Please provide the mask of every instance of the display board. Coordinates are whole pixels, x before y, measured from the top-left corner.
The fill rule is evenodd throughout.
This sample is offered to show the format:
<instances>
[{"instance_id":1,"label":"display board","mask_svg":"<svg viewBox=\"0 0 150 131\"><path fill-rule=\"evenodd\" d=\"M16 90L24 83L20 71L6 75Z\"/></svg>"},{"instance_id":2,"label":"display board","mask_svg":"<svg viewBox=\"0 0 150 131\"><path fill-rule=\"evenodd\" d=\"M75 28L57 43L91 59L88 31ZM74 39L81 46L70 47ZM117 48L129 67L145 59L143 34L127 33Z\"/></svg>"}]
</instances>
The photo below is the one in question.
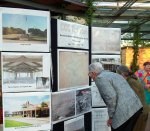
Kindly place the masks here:
<instances>
[{"instance_id":1,"label":"display board","mask_svg":"<svg viewBox=\"0 0 150 131\"><path fill-rule=\"evenodd\" d=\"M29 131L46 130L50 130L51 128L51 96L49 92L29 92L25 93L3 93L3 116L4 120L3 127L4 131Z\"/></svg>"},{"instance_id":2,"label":"display board","mask_svg":"<svg viewBox=\"0 0 150 131\"><path fill-rule=\"evenodd\" d=\"M52 121L54 124L58 122L62 121L71 117L75 116L75 91L73 90L69 91L64 91L52 93Z\"/></svg>"},{"instance_id":3,"label":"display board","mask_svg":"<svg viewBox=\"0 0 150 131\"><path fill-rule=\"evenodd\" d=\"M67 47L74 48L89 49L89 39L88 26L83 25L71 22L61 20L57 20L57 33L58 43L58 47Z\"/></svg>"},{"instance_id":4,"label":"display board","mask_svg":"<svg viewBox=\"0 0 150 131\"><path fill-rule=\"evenodd\" d=\"M91 86L92 96L92 107L102 107L106 106L106 105L103 100L96 85L95 82L92 82L92 88Z\"/></svg>"},{"instance_id":5,"label":"display board","mask_svg":"<svg viewBox=\"0 0 150 131\"><path fill-rule=\"evenodd\" d=\"M119 28L110 28L96 27L92 27L92 35L91 33L92 41L92 53L105 53L110 54L114 53L116 54L120 54L121 46L121 29Z\"/></svg>"},{"instance_id":6,"label":"display board","mask_svg":"<svg viewBox=\"0 0 150 131\"><path fill-rule=\"evenodd\" d=\"M78 117L77 117L73 119L68 120L64 122L64 131L85 131L84 124L84 116L83 115Z\"/></svg>"},{"instance_id":7,"label":"display board","mask_svg":"<svg viewBox=\"0 0 150 131\"><path fill-rule=\"evenodd\" d=\"M107 124L107 120L109 119L108 114L107 108L96 108L94 109L93 107L92 112L92 131L100 131L98 130L103 131L111 131L111 127L108 127Z\"/></svg>"},{"instance_id":8,"label":"display board","mask_svg":"<svg viewBox=\"0 0 150 131\"><path fill-rule=\"evenodd\" d=\"M25 9L13 8L0 8L0 30L1 28L2 32L0 32L0 50L5 51L24 51L43 52L49 52L50 50L50 39L51 41L50 34L50 12L48 11L42 11Z\"/></svg>"},{"instance_id":9,"label":"display board","mask_svg":"<svg viewBox=\"0 0 150 131\"><path fill-rule=\"evenodd\" d=\"M77 115L87 112L91 111L92 105L91 106L92 101L91 90L91 88L82 88L84 89L80 89L76 90L76 115Z\"/></svg>"},{"instance_id":10,"label":"display board","mask_svg":"<svg viewBox=\"0 0 150 131\"><path fill-rule=\"evenodd\" d=\"M89 61L89 53L86 51L68 50L60 50L62 49L58 50L58 86L59 90L63 90L71 88L87 86L89 85L88 69Z\"/></svg>"},{"instance_id":11,"label":"display board","mask_svg":"<svg viewBox=\"0 0 150 131\"><path fill-rule=\"evenodd\" d=\"M2 52L2 59L1 57L2 63L2 91L5 92L13 92L32 91L50 91L50 77L51 59L51 54L49 53L18 53Z\"/></svg>"}]
</instances>

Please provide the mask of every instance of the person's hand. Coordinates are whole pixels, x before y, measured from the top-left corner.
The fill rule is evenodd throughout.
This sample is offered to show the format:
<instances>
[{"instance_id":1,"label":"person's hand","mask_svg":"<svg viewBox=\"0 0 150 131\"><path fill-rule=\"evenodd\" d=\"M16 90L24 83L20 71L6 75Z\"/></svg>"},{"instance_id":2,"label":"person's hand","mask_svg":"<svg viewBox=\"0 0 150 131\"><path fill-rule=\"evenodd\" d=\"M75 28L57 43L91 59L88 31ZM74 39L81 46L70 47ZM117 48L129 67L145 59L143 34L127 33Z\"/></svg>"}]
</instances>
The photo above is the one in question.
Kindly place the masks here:
<instances>
[{"instance_id":1,"label":"person's hand","mask_svg":"<svg viewBox=\"0 0 150 131\"><path fill-rule=\"evenodd\" d=\"M112 119L110 117L107 121L107 125L110 126L112 125Z\"/></svg>"}]
</instances>

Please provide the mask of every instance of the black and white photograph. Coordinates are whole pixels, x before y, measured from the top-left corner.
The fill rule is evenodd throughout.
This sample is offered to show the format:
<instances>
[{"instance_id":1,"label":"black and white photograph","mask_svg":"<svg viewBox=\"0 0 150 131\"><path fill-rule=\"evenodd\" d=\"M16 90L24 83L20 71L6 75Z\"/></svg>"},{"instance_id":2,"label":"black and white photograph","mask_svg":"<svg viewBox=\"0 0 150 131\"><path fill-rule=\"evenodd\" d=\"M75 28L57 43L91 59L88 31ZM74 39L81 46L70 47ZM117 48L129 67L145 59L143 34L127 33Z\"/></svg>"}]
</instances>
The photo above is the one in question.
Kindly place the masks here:
<instances>
[{"instance_id":1,"label":"black and white photograph","mask_svg":"<svg viewBox=\"0 0 150 131\"><path fill-rule=\"evenodd\" d=\"M39 51L44 52L48 52L50 49L50 12L46 11L41 11L24 9L6 8L0 8L1 16L2 18L0 19L2 24L0 28L2 28L2 37L0 38L0 42L2 45L2 50L5 51L32 51L36 52Z\"/></svg>"},{"instance_id":2,"label":"black and white photograph","mask_svg":"<svg viewBox=\"0 0 150 131\"><path fill-rule=\"evenodd\" d=\"M91 88L90 87L86 87L86 88L76 90L76 115L77 115L91 111L92 105L92 99Z\"/></svg>"},{"instance_id":3,"label":"black and white photograph","mask_svg":"<svg viewBox=\"0 0 150 131\"><path fill-rule=\"evenodd\" d=\"M54 123L61 122L59 121L65 120L71 117L75 116L75 91L73 90L69 91L63 91L52 93L52 122Z\"/></svg>"},{"instance_id":4,"label":"black and white photograph","mask_svg":"<svg viewBox=\"0 0 150 131\"><path fill-rule=\"evenodd\" d=\"M72 22L65 21L61 20L57 20L57 35L58 43L58 47L67 47L74 48L89 49L89 39L88 26L79 24Z\"/></svg>"},{"instance_id":5,"label":"black and white photograph","mask_svg":"<svg viewBox=\"0 0 150 131\"><path fill-rule=\"evenodd\" d=\"M78 117L65 121L64 124L64 131L85 131L84 122L84 115Z\"/></svg>"},{"instance_id":6,"label":"black and white photograph","mask_svg":"<svg viewBox=\"0 0 150 131\"><path fill-rule=\"evenodd\" d=\"M92 63L96 62L100 62L103 66L105 70L109 70L113 72L116 72L116 68L120 65L121 65L121 55L115 55L117 54L111 55L106 54L108 55L101 55L103 54L99 55L92 55Z\"/></svg>"},{"instance_id":7,"label":"black and white photograph","mask_svg":"<svg viewBox=\"0 0 150 131\"><path fill-rule=\"evenodd\" d=\"M50 81L49 83L50 76L51 58L51 57L50 53L17 53L3 52L2 55L2 91L5 92L10 92L29 91L50 91Z\"/></svg>"}]
</instances>

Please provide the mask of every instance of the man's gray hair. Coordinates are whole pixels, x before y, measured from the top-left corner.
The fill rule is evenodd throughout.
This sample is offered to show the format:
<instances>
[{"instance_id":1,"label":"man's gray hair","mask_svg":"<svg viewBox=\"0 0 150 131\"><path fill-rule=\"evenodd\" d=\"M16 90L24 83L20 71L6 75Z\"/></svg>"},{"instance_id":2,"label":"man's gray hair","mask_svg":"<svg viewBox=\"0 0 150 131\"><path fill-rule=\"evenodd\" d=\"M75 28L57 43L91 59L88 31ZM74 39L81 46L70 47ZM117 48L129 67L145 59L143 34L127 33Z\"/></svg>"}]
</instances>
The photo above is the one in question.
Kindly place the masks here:
<instances>
[{"instance_id":1,"label":"man's gray hair","mask_svg":"<svg viewBox=\"0 0 150 131\"><path fill-rule=\"evenodd\" d=\"M101 63L100 62L96 62L89 65L89 72L93 72L100 73L103 69L104 71L104 69Z\"/></svg>"}]
</instances>

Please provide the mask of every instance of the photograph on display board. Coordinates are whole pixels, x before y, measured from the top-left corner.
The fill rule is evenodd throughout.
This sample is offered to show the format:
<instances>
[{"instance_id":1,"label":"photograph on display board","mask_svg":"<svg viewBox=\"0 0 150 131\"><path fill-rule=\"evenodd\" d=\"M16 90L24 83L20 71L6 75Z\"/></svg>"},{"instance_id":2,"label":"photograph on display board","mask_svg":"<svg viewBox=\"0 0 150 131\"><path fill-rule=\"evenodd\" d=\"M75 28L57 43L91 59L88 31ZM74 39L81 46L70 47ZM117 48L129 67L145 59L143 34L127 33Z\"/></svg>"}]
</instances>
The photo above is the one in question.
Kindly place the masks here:
<instances>
[{"instance_id":1,"label":"photograph on display board","mask_svg":"<svg viewBox=\"0 0 150 131\"><path fill-rule=\"evenodd\" d=\"M108 112L107 108L94 108L96 109L92 109L92 131L99 131L100 128L101 130L102 131L111 131L111 127L107 126L107 120L109 119Z\"/></svg>"},{"instance_id":2,"label":"photograph on display board","mask_svg":"<svg viewBox=\"0 0 150 131\"><path fill-rule=\"evenodd\" d=\"M57 33L58 47L67 47L74 48L89 49L89 39L88 26L75 23L61 20L57 20Z\"/></svg>"},{"instance_id":3,"label":"photograph on display board","mask_svg":"<svg viewBox=\"0 0 150 131\"><path fill-rule=\"evenodd\" d=\"M105 70L109 70L113 72L116 72L116 68L121 64L121 56L119 55L92 55L92 63L96 62L100 62L103 66Z\"/></svg>"},{"instance_id":4,"label":"photograph on display board","mask_svg":"<svg viewBox=\"0 0 150 131\"><path fill-rule=\"evenodd\" d=\"M64 131L85 131L84 122L84 116L80 116L75 118L74 118L64 122Z\"/></svg>"},{"instance_id":5,"label":"photograph on display board","mask_svg":"<svg viewBox=\"0 0 150 131\"><path fill-rule=\"evenodd\" d=\"M49 92L29 92L25 93L4 93L3 96L3 110L4 124L3 122L4 131L18 131L37 130L46 130L51 129L51 116L50 112L51 108L51 97Z\"/></svg>"},{"instance_id":6,"label":"photograph on display board","mask_svg":"<svg viewBox=\"0 0 150 131\"><path fill-rule=\"evenodd\" d=\"M92 94L92 107L101 107L106 106L106 105L103 100L97 87L95 83L96 82L92 82L91 90Z\"/></svg>"},{"instance_id":7,"label":"photograph on display board","mask_svg":"<svg viewBox=\"0 0 150 131\"><path fill-rule=\"evenodd\" d=\"M44 52L48 52L50 48L49 49L50 37L50 13L47 11L40 11L23 9L7 8L0 8L0 11L2 15L2 43L2 50L7 51L35 51L35 52L39 51Z\"/></svg>"},{"instance_id":8,"label":"photograph on display board","mask_svg":"<svg viewBox=\"0 0 150 131\"><path fill-rule=\"evenodd\" d=\"M58 86L59 90L63 90L65 89L77 87L81 87L89 85L88 69L89 61L89 53L86 51L67 50L59 50L58 53Z\"/></svg>"},{"instance_id":9,"label":"photograph on display board","mask_svg":"<svg viewBox=\"0 0 150 131\"><path fill-rule=\"evenodd\" d=\"M92 53L105 53L109 54L113 53L120 54L121 46L121 29L119 28L110 28L96 27L92 27Z\"/></svg>"},{"instance_id":10,"label":"photograph on display board","mask_svg":"<svg viewBox=\"0 0 150 131\"><path fill-rule=\"evenodd\" d=\"M92 102L91 89L92 88L82 88L84 89L80 89L76 90L76 115L80 115L79 114L91 111L92 105L91 106Z\"/></svg>"},{"instance_id":11,"label":"photograph on display board","mask_svg":"<svg viewBox=\"0 0 150 131\"><path fill-rule=\"evenodd\" d=\"M70 117L75 116L75 91L73 90L71 91L64 91L53 93L52 94L52 119L53 123L55 123L61 121Z\"/></svg>"},{"instance_id":12,"label":"photograph on display board","mask_svg":"<svg viewBox=\"0 0 150 131\"><path fill-rule=\"evenodd\" d=\"M50 81L50 77L51 59L51 54L49 53L9 53L3 52L2 55L2 91L5 92L9 92L28 91L50 91L50 85L51 85Z\"/></svg>"}]
</instances>

